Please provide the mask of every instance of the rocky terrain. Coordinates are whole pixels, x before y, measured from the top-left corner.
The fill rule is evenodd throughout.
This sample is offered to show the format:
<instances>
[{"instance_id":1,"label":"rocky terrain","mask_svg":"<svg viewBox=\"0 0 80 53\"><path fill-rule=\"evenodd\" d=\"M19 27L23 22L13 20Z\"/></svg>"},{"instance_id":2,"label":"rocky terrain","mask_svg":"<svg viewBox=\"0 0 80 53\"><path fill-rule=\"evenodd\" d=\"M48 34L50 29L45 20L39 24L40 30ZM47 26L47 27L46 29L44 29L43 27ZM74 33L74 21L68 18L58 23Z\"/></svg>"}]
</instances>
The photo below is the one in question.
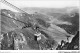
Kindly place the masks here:
<instances>
[{"instance_id":1,"label":"rocky terrain","mask_svg":"<svg viewBox=\"0 0 80 53\"><path fill-rule=\"evenodd\" d=\"M62 40L64 40L65 42L68 42L68 45L66 46L66 48L65 48L67 50L67 49L71 49L72 47L75 47L74 45L77 45L76 47L77 47L78 50L79 45L78 44L79 43L79 40L77 38L79 37L79 34L77 35L77 38L75 38L75 39L77 39L77 40L74 41L77 42L74 44L73 39L74 39L74 37L76 37L77 31L79 31L79 13L78 13L78 10L75 9L75 10L73 8L71 8L73 10L69 11L69 9L67 9L66 8L63 10L61 9L54 10L54 9L46 9L44 8L44 11L42 11L42 9L35 10L36 8L32 10L35 13L30 13L29 14L27 13L27 14L26 13L20 13L20 12L12 12L12 11L6 9L2 9L0 10L1 13L0 14L1 15L1 35L0 36L1 38L0 38L0 47L2 50L55 50L57 48L57 49L60 49L60 47L62 47L62 45L60 47L58 47L60 43L60 45ZM39 41L35 40L35 35L36 33L41 33L41 36L40 35L41 39ZM71 48L68 48L70 45L74 44L73 46L71 46ZM62 48L61 49L64 49L64 47ZM25 10L26 11L26 10ZM69 11L69 12L68 12ZM71 41L72 41L72 42ZM64 46L65 46L65 45Z\"/></svg>"}]
</instances>

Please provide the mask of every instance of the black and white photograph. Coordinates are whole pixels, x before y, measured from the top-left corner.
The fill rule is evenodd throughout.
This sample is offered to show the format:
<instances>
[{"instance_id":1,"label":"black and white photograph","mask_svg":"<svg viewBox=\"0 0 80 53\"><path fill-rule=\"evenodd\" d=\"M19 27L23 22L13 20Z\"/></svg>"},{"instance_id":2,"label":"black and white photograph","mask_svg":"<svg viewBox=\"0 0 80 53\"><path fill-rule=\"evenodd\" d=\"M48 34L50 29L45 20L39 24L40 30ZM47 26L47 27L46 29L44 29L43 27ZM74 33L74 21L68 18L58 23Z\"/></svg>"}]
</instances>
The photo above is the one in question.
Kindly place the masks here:
<instances>
[{"instance_id":1,"label":"black and white photograph","mask_svg":"<svg viewBox=\"0 0 80 53\"><path fill-rule=\"evenodd\" d=\"M79 39L80 38L79 35L79 6L80 8L79 4L79 0L1 0L0 3L0 17L1 15L0 20L0 50L27 50L25 51L30 50L78 50L80 49L79 46L80 45L79 42L80 42Z\"/></svg>"}]
</instances>

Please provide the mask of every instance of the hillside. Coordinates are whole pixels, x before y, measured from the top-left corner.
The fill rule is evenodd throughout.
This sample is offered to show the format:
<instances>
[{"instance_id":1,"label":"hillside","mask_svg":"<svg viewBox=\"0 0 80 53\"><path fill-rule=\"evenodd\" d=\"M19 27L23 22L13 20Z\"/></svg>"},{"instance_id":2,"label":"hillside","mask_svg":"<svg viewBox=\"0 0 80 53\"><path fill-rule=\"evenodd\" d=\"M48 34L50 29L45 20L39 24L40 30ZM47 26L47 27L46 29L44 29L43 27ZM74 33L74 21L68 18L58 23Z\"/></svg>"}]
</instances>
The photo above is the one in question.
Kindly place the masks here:
<instances>
[{"instance_id":1,"label":"hillside","mask_svg":"<svg viewBox=\"0 0 80 53\"><path fill-rule=\"evenodd\" d=\"M43 8L45 9L41 8L43 9L39 8L32 8L34 9L29 9L31 10L35 13L28 13L28 10L26 15L26 13L14 12L11 11L6 9L1 9L1 15L0 13L1 17L1 37L2 35L6 38L4 39L3 37L2 43L3 44L1 44L3 48L1 49L5 50L4 49L8 50L7 49L11 49L11 48L12 47L12 49L15 49L17 49L16 46L18 45L18 50L19 49L23 50L21 49L25 50L23 49L30 50L39 50L40 48L40 47L45 50L48 49L52 49L50 48L56 49L56 48L61 41L63 40L68 41L66 36L68 36L66 35L70 36L70 40L69 41L73 40L72 39L76 34L79 29L79 12L78 14L77 10L73 10L73 9L69 11L68 9L70 8L66 9L68 10L64 9L65 10L61 9L49 9ZM42 38L39 42L38 44L37 41L34 40L34 36L36 35L33 35L37 32L39 32L43 35L41 35ZM15 46L13 47L15 48L13 48L11 43L14 43ZM11 45L11 46L9 46L7 45ZM13 40L14 39L16 40ZM10 40L12 41L9 41ZM50 43L52 44L49 44ZM6 48L5 47L6 45Z\"/></svg>"}]
</instances>

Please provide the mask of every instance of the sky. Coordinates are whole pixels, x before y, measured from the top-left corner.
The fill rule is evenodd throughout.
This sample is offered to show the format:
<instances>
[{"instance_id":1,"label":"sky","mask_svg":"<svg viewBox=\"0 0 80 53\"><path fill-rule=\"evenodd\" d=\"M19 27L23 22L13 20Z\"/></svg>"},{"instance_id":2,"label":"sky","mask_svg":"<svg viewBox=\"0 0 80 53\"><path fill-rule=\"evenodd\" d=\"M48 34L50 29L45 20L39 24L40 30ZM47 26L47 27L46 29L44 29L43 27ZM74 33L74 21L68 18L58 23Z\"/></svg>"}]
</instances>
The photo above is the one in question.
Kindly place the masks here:
<instances>
[{"instance_id":1,"label":"sky","mask_svg":"<svg viewBox=\"0 0 80 53\"><path fill-rule=\"evenodd\" d=\"M79 0L5 0L12 4L20 8L27 7L40 7L53 8L62 8L66 7L79 6ZM11 9L11 10L15 11L15 10L6 5L2 3L1 4L1 8Z\"/></svg>"}]
</instances>

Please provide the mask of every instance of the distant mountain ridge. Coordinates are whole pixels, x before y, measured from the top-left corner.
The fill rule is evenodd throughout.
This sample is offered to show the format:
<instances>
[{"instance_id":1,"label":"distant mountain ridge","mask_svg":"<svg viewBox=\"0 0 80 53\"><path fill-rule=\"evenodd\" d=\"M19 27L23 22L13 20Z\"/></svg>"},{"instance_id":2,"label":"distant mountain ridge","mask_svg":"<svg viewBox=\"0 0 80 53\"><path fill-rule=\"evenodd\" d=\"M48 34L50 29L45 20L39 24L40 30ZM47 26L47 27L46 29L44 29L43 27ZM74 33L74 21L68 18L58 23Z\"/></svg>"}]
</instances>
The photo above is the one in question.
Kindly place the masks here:
<instances>
[{"instance_id":1,"label":"distant mountain ridge","mask_svg":"<svg viewBox=\"0 0 80 53\"><path fill-rule=\"evenodd\" d=\"M31 13L31 18L35 18L33 19L37 18L44 19L46 21L50 21L50 18L53 18L51 20L53 21L54 19L54 18L59 21L61 20L62 21L73 22L74 27L76 24L78 26L79 24L78 25L79 21L78 19L80 18L78 16L76 20L75 21L75 17L69 17L71 16L75 16L75 13L79 13L78 10L80 9L73 7L68 7L66 8L60 9L50 8L52 9L48 8L28 8L29 11L30 10L35 11L32 15ZM10 10L3 9L0 11L3 11L7 13L5 14L11 16L15 18L15 17L20 20L26 22L27 19L25 18L29 17L24 15L26 14L22 13L18 13L10 11ZM56 25L60 27L61 27L62 24L57 24L56 22L52 22ZM26 12L27 8L24 8L24 9ZM37 14L36 12L37 10ZM68 11L69 11L69 12L68 13ZM29 14L29 16L30 16L30 15ZM74 25L74 23L75 23L75 24ZM78 27L77 27L77 28L78 28Z\"/></svg>"}]
</instances>

